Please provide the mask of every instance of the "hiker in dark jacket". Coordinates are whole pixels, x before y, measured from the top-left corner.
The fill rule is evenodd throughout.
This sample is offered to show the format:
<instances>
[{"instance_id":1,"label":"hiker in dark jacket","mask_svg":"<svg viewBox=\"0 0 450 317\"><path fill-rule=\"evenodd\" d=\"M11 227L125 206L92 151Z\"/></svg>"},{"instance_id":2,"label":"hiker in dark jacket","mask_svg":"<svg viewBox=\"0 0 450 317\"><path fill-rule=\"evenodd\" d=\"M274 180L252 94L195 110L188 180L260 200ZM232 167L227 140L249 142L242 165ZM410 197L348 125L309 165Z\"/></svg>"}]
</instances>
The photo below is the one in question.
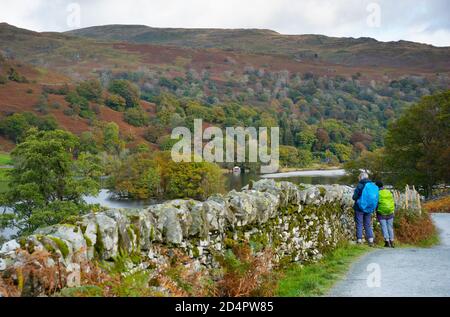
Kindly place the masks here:
<instances>
[{"instance_id":1,"label":"hiker in dark jacket","mask_svg":"<svg viewBox=\"0 0 450 317\"><path fill-rule=\"evenodd\" d=\"M365 235L367 240L370 246L374 246L374 238L372 226L372 214L364 213L366 212L361 211L357 202L361 196L365 186L369 182L371 182L367 173L364 172L359 175L359 182L355 190L352 198L355 202L353 208L355 212L354 216L356 227L357 244L362 244L363 234L363 227L364 225Z\"/></svg>"}]
</instances>

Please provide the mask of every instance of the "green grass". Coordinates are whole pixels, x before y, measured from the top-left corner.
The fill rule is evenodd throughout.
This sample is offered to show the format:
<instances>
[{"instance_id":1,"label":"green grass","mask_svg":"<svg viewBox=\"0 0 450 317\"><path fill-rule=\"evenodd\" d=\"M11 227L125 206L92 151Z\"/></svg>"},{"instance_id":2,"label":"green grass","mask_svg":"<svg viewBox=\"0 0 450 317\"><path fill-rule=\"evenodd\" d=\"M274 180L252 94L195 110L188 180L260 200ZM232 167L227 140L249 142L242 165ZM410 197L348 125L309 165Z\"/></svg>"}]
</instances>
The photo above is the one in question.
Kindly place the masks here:
<instances>
[{"instance_id":1,"label":"green grass","mask_svg":"<svg viewBox=\"0 0 450 317\"><path fill-rule=\"evenodd\" d=\"M303 297L320 296L325 295L334 284L336 282L344 276L350 266L357 258L371 250L368 246L362 245L345 245L338 248L327 255L319 262L305 265L293 265L285 271L279 283L277 295L283 297Z\"/></svg>"},{"instance_id":2,"label":"green grass","mask_svg":"<svg viewBox=\"0 0 450 317\"><path fill-rule=\"evenodd\" d=\"M7 153L0 153L0 166L5 165L12 165L12 163L11 156Z\"/></svg>"}]
</instances>

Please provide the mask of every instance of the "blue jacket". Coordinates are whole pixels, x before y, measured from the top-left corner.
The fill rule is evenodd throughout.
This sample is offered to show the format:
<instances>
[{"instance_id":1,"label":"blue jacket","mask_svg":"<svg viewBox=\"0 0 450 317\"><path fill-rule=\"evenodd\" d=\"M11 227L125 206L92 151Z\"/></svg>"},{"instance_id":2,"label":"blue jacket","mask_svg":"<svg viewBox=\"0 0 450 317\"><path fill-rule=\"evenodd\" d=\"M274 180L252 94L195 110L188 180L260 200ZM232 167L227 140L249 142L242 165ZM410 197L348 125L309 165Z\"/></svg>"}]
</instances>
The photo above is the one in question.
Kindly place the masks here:
<instances>
[{"instance_id":1,"label":"blue jacket","mask_svg":"<svg viewBox=\"0 0 450 317\"><path fill-rule=\"evenodd\" d=\"M360 181L355 189L352 199L355 201L353 208L355 211L362 212L360 209L358 203L357 205L357 200L361 197L363 190L365 186L368 182L370 182L372 181L368 179L364 179Z\"/></svg>"}]
</instances>

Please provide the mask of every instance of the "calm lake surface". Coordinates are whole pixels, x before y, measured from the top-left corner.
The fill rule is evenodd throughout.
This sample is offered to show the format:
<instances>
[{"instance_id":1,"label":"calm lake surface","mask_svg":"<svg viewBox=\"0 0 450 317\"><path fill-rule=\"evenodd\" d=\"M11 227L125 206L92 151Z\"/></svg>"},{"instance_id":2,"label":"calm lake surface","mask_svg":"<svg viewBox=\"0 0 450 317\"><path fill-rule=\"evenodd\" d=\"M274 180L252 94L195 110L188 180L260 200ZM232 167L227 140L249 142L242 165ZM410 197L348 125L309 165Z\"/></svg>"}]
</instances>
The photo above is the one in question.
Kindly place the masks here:
<instances>
[{"instance_id":1,"label":"calm lake surface","mask_svg":"<svg viewBox=\"0 0 450 317\"><path fill-rule=\"evenodd\" d=\"M277 181L289 181L298 184L319 184L323 185L330 184L350 184L343 168L338 170L316 170L269 174L264 175L252 174L235 174L231 173L226 175L226 190L229 191L234 189L239 191L251 181L256 181L264 178L273 179ZM121 200L115 199L113 195L106 189L102 189L98 196L87 196L83 198L87 203L100 205L109 208L144 208L150 205L157 203L155 200ZM8 238L15 233L13 230L7 229L4 230L0 230L0 236Z\"/></svg>"}]
</instances>

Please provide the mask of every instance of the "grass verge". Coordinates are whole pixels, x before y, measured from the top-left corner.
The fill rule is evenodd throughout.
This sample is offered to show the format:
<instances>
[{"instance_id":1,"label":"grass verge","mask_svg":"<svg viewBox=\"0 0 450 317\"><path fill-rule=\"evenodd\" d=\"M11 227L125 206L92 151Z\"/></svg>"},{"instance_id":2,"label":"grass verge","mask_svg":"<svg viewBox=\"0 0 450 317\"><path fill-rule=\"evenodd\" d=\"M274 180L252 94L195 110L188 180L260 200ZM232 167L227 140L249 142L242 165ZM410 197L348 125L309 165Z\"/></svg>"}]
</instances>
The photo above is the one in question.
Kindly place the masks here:
<instances>
[{"instance_id":1,"label":"grass verge","mask_svg":"<svg viewBox=\"0 0 450 317\"><path fill-rule=\"evenodd\" d=\"M320 296L325 295L328 291L348 270L351 264L358 258L372 249L364 245L354 245L348 244L339 247L327 255L319 262L310 264L303 266L295 264L286 269L278 285L277 295L283 297L303 297Z\"/></svg>"}]
</instances>

